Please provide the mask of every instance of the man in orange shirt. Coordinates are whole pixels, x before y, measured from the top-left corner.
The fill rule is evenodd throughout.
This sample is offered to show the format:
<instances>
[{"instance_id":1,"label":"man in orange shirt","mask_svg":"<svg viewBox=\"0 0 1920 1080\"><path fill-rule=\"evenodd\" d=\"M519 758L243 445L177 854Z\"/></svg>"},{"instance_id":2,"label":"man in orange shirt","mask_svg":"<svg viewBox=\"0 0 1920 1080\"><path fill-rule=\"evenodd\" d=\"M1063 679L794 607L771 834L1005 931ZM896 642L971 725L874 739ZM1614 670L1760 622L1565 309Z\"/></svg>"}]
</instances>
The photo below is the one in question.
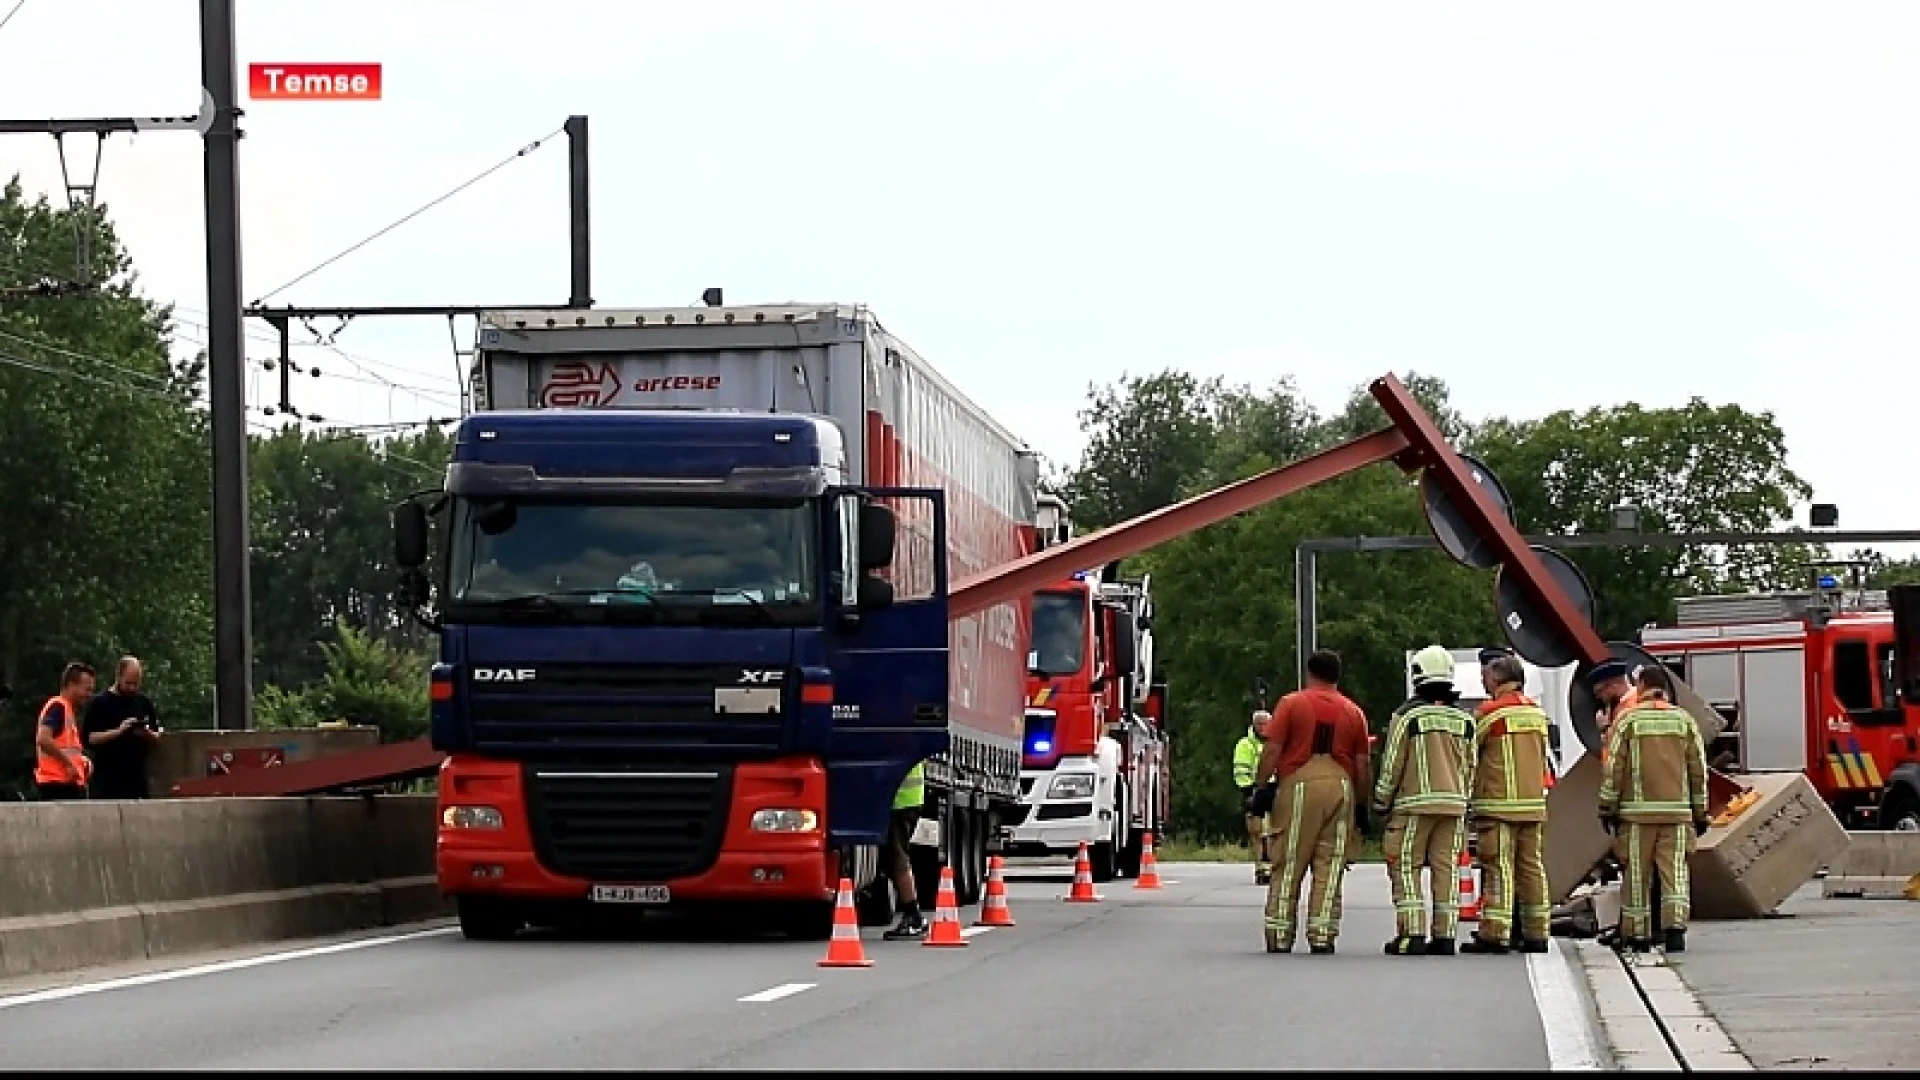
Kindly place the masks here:
<instances>
[{"instance_id":1,"label":"man in orange shirt","mask_svg":"<svg viewBox=\"0 0 1920 1080\"><path fill-rule=\"evenodd\" d=\"M1368 797L1372 789L1368 726L1363 711L1338 689L1342 663L1335 652L1320 649L1307 658L1307 686L1282 698L1272 711L1267 741L1255 774L1254 814L1272 813L1269 834L1274 863L1265 913L1265 944L1269 954L1292 951L1302 885L1309 868L1313 872L1305 931L1312 954L1333 954L1342 916L1342 883L1355 830L1364 835L1368 827Z\"/></svg>"}]
</instances>

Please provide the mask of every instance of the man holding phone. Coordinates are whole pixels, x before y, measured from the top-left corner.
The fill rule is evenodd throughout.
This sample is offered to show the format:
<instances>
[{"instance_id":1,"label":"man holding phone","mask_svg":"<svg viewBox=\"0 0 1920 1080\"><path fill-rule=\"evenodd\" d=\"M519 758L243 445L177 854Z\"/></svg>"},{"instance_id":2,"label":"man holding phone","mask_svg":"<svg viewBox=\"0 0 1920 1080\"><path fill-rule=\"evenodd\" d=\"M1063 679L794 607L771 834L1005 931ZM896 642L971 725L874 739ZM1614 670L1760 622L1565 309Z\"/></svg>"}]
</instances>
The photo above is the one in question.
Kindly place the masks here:
<instances>
[{"instance_id":1,"label":"man holding phone","mask_svg":"<svg viewBox=\"0 0 1920 1080\"><path fill-rule=\"evenodd\" d=\"M114 686L93 698L86 711L84 725L88 753L95 765L91 786L92 799L148 799L147 760L152 746L161 736L162 730L154 703L142 692L143 672L139 658L125 655L117 663Z\"/></svg>"}]
</instances>

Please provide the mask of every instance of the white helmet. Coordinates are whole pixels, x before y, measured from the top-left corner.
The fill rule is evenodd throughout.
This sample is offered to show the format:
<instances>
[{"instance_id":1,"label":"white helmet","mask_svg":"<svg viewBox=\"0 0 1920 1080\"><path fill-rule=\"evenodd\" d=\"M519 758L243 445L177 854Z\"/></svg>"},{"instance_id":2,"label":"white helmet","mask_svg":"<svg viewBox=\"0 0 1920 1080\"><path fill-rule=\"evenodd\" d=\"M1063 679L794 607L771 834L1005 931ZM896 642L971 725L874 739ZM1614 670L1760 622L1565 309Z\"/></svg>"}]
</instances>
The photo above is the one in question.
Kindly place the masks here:
<instances>
[{"instance_id":1,"label":"white helmet","mask_svg":"<svg viewBox=\"0 0 1920 1080\"><path fill-rule=\"evenodd\" d=\"M1439 683L1451 684L1454 673L1454 663L1450 652L1442 646L1432 645L1418 651L1410 660L1410 670L1413 683L1416 687Z\"/></svg>"}]
</instances>

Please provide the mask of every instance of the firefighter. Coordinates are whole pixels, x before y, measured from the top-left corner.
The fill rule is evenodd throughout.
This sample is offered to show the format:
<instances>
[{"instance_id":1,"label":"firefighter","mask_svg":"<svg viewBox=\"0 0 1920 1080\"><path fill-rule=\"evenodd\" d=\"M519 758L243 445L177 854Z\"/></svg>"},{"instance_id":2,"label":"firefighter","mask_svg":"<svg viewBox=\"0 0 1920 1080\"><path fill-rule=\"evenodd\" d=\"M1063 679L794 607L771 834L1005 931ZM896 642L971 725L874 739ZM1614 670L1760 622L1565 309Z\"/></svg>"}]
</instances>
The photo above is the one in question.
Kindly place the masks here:
<instances>
[{"instance_id":1,"label":"firefighter","mask_svg":"<svg viewBox=\"0 0 1920 1080\"><path fill-rule=\"evenodd\" d=\"M1384 946L1387 955L1454 955L1459 911L1458 859L1465 842L1465 818L1471 786L1473 718L1455 706L1460 696L1453 687L1454 665L1449 651L1435 644L1417 652L1410 661L1415 700L1394 714L1383 748L1378 780L1373 793L1373 814L1388 818L1383 843L1395 910L1396 936ZM1429 871L1433 900L1431 928L1421 883L1422 868Z\"/></svg>"},{"instance_id":2,"label":"firefighter","mask_svg":"<svg viewBox=\"0 0 1920 1080\"><path fill-rule=\"evenodd\" d=\"M1482 914L1475 937L1459 945L1462 952L1496 954L1509 952L1516 911L1523 950L1538 953L1549 951L1551 906L1543 850L1546 817L1546 777L1550 760L1548 716L1540 706L1522 692L1524 670L1517 655L1500 650L1482 663L1482 682L1488 698L1477 710L1473 742L1471 813L1482 876Z\"/></svg>"},{"instance_id":3,"label":"firefighter","mask_svg":"<svg viewBox=\"0 0 1920 1080\"><path fill-rule=\"evenodd\" d=\"M1606 745L1613 720L1633 709L1638 693L1629 675L1629 667L1625 662L1615 659L1608 659L1595 666L1587 677L1587 682L1601 708L1597 718L1602 747Z\"/></svg>"},{"instance_id":4,"label":"firefighter","mask_svg":"<svg viewBox=\"0 0 1920 1080\"><path fill-rule=\"evenodd\" d=\"M1661 902L1660 921L1667 953L1683 951L1690 910L1688 863L1696 841L1709 829L1707 775L1703 744L1695 718L1672 702L1671 676L1662 665L1650 664L1637 671L1637 703L1614 719L1607 748L1606 767L1598 798L1601 825L1615 838L1614 852L1625 870L1619 938L1621 946L1648 953L1653 944L1651 888L1657 876Z\"/></svg>"},{"instance_id":5,"label":"firefighter","mask_svg":"<svg viewBox=\"0 0 1920 1080\"><path fill-rule=\"evenodd\" d=\"M1275 845L1276 872L1271 876L1265 914L1265 941L1267 953L1289 953L1293 947L1303 878L1313 871L1305 930L1311 954L1333 954L1342 914L1342 886L1353 830L1366 834L1371 789L1368 725L1363 711L1339 690L1341 659L1330 650L1319 650L1307 658L1307 686L1284 697L1274 708L1255 778L1258 787L1249 805L1256 814L1272 813L1269 830Z\"/></svg>"},{"instance_id":6,"label":"firefighter","mask_svg":"<svg viewBox=\"0 0 1920 1080\"><path fill-rule=\"evenodd\" d=\"M1252 809L1252 800L1255 792L1254 773L1260 759L1271 714L1264 709L1253 712L1247 733L1236 744L1233 761L1233 781L1240 793L1250 849L1255 857L1254 884L1265 885L1270 882L1271 870L1267 833L1268 817L1264 814L1255 814Z\"/></svg>"}]
</instances>

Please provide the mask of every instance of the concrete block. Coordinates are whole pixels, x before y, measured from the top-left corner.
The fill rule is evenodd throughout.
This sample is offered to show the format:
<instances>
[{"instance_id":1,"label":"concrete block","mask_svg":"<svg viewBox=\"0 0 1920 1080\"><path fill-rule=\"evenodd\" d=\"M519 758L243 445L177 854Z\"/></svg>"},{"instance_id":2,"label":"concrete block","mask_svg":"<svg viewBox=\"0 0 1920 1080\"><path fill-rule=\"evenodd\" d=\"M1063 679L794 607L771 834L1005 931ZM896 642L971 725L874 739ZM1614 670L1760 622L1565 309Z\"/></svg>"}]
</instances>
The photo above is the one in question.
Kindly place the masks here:
<instances>
[{"instance_id":1,"label":"concrete block","mask_svg":"<svg viewBox=\"0 0 1920 1080\"><path fill-rule=\"evenodd\" d=\"M1566 774L1558 779L1548 801L1548 820L1545 837L1545 853L1551 898L1563 901L1611 848L1611 839L1599 823L1597 814L1598 794L1603 776L1596 755L1584 755Z\"/></svg>"},{"instance_id":2,"label":"concrete block","mask_svg":"<svg viewBox=\"0 0 1920 1080\"><path fill-rule=\"evenodd\" d=\"M1829 877L1884 878L1908 879L1920 873L1920 832L1874 831L1848 831L1848 846L1827 865Z\"/></svg>"},{"instance_id":3,"label":"concrete block","mask_svg":"<svg viewBox=\"0 0 1920 1080\"><path fill-rule=\"evenodd\" d=\"M386 796L375 798L251 799L187 799L116 803L19 803L0 809L0 974L12 976L53 972L158 956L316 936L439 916L448 910L433 877L434 799L430 796Z\"/></svg>"},{"instance_id":4,"label":"concrete block","mask_svg":"<svg viewBox=\"0 0 1920 1080\"><path fill-rule=\"evenodd\" d=\"M1760 796L1757 801L1726 826L1713 828L1702 838L1690 864L1693 917L1699 920L1753 918L1771 913L1795 891L1848 849L1848 834L1803 773L1753 774L1738 778Z\"/></svg>"}]
</instances>

